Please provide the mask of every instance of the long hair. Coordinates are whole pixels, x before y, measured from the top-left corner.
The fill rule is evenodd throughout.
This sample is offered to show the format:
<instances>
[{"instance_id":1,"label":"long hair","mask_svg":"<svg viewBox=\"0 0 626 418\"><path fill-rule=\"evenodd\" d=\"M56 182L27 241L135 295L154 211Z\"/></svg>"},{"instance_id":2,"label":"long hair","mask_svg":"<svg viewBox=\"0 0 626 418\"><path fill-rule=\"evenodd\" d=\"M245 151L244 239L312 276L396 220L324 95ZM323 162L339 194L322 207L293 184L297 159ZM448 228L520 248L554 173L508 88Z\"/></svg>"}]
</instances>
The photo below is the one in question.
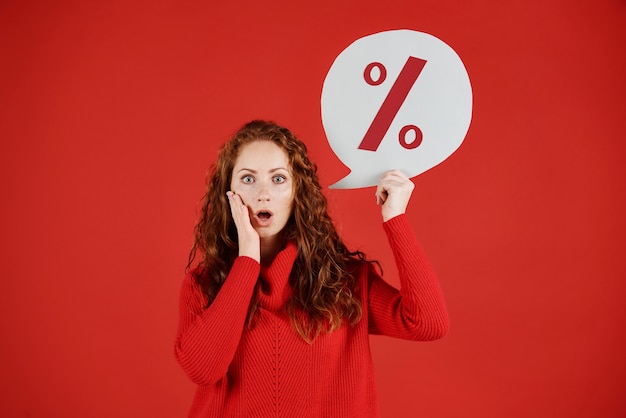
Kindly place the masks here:
<instances>
[{"instance_id":1,"label":"long hair","mask_svg":"<svg viewBox=\"0 0 626 418\"><path fill-rule=\"evenodd\" d=\"M340 238L328 213L326 199L322 193L316 172L318 167L308 159L306 146L287 129L272 122L256 120L244 125L220 150L217 160L210 170L200 216L194 232L195 238L189 257L187 268L191 269L194 259L198 256L197 266L191 270L192 276L210 304L214 300L238 254L237 233L226 194L230 187L233 168L241 147L253 141L262 140L272 141L287 153L294 183L294 196L291 215L283 231L287 240L293 240L297 248L297 255L290 276L289 281L294 291L286 306L292 325L305 341L312 342L322 332L332 332L341 326L344 321L355 325L362 317L362 305L356 296L355 262L366 262L364 254L358 251L350 252ZM248 312L248 326L252 325L257 306L256 291Z\"/></svg>"}]
</instances>

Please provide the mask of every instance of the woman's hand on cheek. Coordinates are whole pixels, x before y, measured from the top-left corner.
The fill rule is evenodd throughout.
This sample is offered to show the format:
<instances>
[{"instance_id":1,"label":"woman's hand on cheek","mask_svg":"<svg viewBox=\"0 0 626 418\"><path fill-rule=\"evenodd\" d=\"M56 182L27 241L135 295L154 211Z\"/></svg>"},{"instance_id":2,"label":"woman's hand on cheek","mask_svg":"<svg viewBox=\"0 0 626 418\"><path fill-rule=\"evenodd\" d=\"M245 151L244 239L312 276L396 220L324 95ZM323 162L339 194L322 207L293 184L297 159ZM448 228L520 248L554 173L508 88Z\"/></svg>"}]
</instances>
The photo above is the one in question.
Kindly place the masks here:
<instances>
[{"instance_id":1,"label":"woman's hand on cheek","mask_svg":"<svg viewBox=\"0 0 626 418\"><path fill-rule=\"evenodd\" d=\"M376 190L376 200L378 205L382 205L382 211L383 221L386 221L394 217L405 213L409 201L414 188L414 184L408 177L398 170L394 170L384 173L380 180Z\"/></svg>"},{"instance_id":2,"label":"woman's hand on cheek","mask_svg":"<svg viewBox=\"0 0 626 418\"><path fill-rule=\"evenodd\" d=\"M260 239L258 234L251 224L249 212L248 208L241 198L241 196L231 191L227 191L227 195L230 206L231 212L238 234L239 256L247 256L260 262Z\"/></svg>"}]
</instances>

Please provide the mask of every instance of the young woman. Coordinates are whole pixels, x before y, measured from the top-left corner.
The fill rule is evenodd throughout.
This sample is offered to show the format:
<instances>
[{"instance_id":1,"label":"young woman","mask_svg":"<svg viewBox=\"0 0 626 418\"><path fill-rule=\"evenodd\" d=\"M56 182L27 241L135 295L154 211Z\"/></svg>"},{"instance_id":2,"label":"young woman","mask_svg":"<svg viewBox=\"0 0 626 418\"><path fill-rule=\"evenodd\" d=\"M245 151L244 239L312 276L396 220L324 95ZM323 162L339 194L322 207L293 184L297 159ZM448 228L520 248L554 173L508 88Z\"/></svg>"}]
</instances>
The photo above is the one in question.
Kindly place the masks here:
<instances>
[{"instance_id":1,"label":"young woman","mask_svg":"<svg viewBox=\"0 0 626 418\"><path fill-rule=\"evenodd\" d=\"M198 385L189 417L378 417L377 399L368 334L379 334L413 340L434 340L442 337L448 330L448 317L439 284L404 215L414 184L399 171L389 171L382 176L376 191L376 201L381 207L384 227L400 273L401 290L397 290L381 279L374 263L367 261L362 253L349 251L339 237L327 212L327 206L318 181L315 165L309 161L305 145L286 128L264 121L254 121L245 125L222 148L209 180L200 219L195 229L195 240L181 293L179 329L175 344L175 357L191 380Z\"/></svg>"}]
</instances>

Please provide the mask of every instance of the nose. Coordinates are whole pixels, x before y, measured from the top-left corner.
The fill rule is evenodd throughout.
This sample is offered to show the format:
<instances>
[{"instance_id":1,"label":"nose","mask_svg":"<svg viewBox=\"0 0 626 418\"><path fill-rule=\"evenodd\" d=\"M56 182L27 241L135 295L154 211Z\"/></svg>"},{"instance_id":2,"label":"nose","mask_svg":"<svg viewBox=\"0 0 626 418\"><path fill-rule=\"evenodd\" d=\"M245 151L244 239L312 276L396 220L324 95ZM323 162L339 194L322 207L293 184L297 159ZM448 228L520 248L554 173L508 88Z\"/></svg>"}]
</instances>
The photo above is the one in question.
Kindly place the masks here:
<instances>
[{"instance_id":1,"label":"nose","mask_svg":"<svg viewBox=\"0 0 626 418\"><path fill-rule=\"evenodd\" d=\"M270 200L270 194L268 185L264 182L263 182L260 186L257 197L257 201L261 202Z\"/></svg>"}]
</instances>

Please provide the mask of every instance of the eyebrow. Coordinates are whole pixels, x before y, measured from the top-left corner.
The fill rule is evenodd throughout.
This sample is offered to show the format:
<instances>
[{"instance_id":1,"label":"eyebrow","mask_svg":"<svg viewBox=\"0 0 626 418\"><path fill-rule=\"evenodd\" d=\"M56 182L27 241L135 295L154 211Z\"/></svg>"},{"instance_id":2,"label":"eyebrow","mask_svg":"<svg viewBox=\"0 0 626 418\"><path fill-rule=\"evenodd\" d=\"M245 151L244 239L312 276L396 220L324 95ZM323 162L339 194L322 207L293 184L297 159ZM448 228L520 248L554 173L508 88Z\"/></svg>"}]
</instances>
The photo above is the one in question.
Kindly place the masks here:
<instances>
[{"instance_id":1,"label":"eyebrow","mask_svg":"<svg viewBox=\"0 0 626 418\"><path fill-rule=\"evenodd\" d=\"M244 171L248 171L254 174L257 174L257 171L253 169L245 168L241 168L243 169L238 170L238 173ZM272 173L279 170L284 170L288 172L288 171L290 171L285 168L281 167L276 167L278 168L273 168L268 171L270 173Z\"/></svg>"}]
</instances>

